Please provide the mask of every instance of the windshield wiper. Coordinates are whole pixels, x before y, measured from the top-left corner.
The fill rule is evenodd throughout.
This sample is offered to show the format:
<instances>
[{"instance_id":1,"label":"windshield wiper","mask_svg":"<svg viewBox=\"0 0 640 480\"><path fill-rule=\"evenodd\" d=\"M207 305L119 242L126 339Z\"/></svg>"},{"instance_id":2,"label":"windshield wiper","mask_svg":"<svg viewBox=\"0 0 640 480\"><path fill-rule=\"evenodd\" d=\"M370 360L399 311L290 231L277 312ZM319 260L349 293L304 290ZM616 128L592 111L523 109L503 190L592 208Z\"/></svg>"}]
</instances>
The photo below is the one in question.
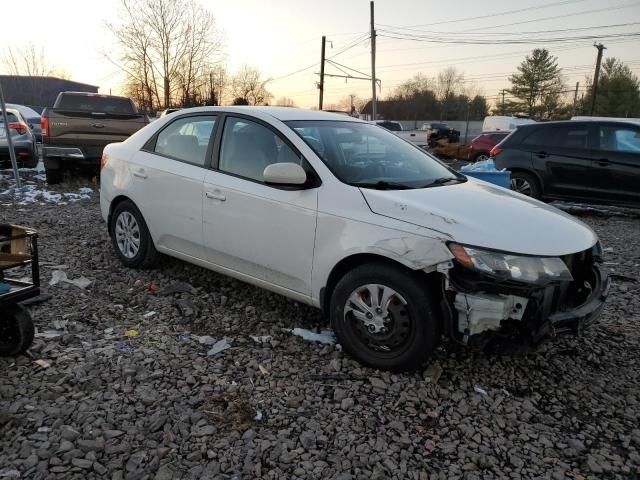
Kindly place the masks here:
<instances>
[{"instance_id":1,"label":"windshield wiper","mask_svg":"<svg viewBox=\"0 0 640 480\"><path fill-rule=\"evenodd\" d=\"M421 187L422 188L444 185L450 182L456 182L461 183L466 181L466 179L458 177L440 177Z\"/></svg>"},{"instance_id":2,"label":"windshield wiper","mask_svg":"<svg viewBox=\"0 0 640 480\"><path fill-rule=\"evenodd\" d=\"M364 188L369 188L381 190L402 190L415 188L408 185L400 183L389 182L382 180L377 182L371 183L353 183L352 185L357 187Z\"/></svg>"}]
</instances>

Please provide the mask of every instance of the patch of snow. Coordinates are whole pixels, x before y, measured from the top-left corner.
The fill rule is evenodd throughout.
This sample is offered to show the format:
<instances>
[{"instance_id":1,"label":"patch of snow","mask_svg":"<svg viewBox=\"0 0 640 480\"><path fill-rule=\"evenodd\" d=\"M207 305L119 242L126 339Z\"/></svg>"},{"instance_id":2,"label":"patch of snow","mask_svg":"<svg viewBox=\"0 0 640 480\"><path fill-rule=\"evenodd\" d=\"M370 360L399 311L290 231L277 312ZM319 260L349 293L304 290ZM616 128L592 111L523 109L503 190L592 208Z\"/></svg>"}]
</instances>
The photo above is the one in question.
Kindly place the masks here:
<instances>
[{"instance_id":1,"label":"patch of snow","mask_svg":"<svg viewBox=\"0 0 640 480\"><path fill-rule=\"evenodd\" d=\"M324 330L319 333L314 332L306 329L300 328L295 328L291 330L286 330L293 334L302 337L304 340L318 342L324 344L331 345L336 343L335 335L332 330Z\"/></svg>"},{"instance_id":2,"label":"patch of snow","mask_svg":"<svg viewBox=\"0 0 640 480\"><path fill-rule=\"evenodd\" d=\"M78 193L74 192L70 192L58 193L44 189L39 189L38 185L30 184L26 184L20 189L10 189L0 192L0 198L5 197L12 197L17 201L18 205L29 205L37 203L44 204L54 204L65 205L69 202L74 202L82 200L89 200L93 191L91 188L85 187L80 188Z\"/></svg>"}]
</instances>

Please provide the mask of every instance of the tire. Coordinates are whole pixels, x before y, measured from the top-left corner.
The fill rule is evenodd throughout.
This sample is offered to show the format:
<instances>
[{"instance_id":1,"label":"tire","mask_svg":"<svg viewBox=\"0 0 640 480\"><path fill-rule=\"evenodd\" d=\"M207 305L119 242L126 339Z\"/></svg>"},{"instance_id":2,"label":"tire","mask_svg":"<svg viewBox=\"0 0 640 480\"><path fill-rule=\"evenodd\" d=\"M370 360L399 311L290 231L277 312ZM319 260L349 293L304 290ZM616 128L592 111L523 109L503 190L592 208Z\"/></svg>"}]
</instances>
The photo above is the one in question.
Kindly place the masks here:
<instances>
[{"instance_id":1,"label":"tire","mask_svg":"<svg viewBox=\"0 0 640 480\"><path fill-rule=\"evenodd\" d=\"M152 268L157 262L159 255L156 250L152 239L143 217L137 207L130 200L125 200L117 204L112 214L109 229L113 247L120 261L126 266L132 268Z\"/></svg>"},{"instance_id":2,"label":"tire","mask_svg":"<svg viewBox=\"0 0 640 480\"><path fill-rule=\"evenodd\" d=\"M30 347L33 342L35 334L35 328L29 313L24 307L18 305L8 308L6 311L0 312L5 319L0 322L0 356L14 356L24 352Z\"/></svg>"},{"instance_id":3,"label":"tire","mask_svg":"<svg viewBox=\"0 0 640 480\"><path fill-rule=\"evenodd\" d=\"M541 188L535 176L529 173L517 171L511 173L511 190L515 191L539 200L541 197Z\"/></svg>"},{"instance_id":4,"label":"tire","mask_svg":"<svg viewBox=\"0 0 640 480\"><path fill-rule=\"evenodd\" d=\"M45 173L46 181L48 185L52 185L61 184L63 177L63 171L60 169L54 169L46 168Z\"/></svg>"},{"instance_id":5,"label":"tire","mask_svg":"<svg viewBox=\"0 0 640 480\"><path fill-rule=\"evenodd\" d=\"M486 160L490 158L490 155L486 152L480 152L475 155L474 156L471 161L475 163L476 162Z\"/></svg>"},{"instance_id":6,"label":"tire","mask_svg":"<svg viewBox=\"0 0 640 480\"><path fill-rule=\"evenodd\" d=\"M420 283L414 274L401 268L384 264L367 264L355 268L346 274L337 284L331 296L330 309L331 323L339 342L348 354L364 365L381 370L400 371L414 370L420 368L438 345L440 340L441 323L436 313L436 305L431 299L424 284ZM377 292L378 299L383 300L389 289L393 292L386 303L387 307L382 304L377 316L373 316L374 298L369 292ZM358 307L350 299L356 298L368 308ZM367 316L371 323L365 324Z\"/></svg>"}]
</instances>

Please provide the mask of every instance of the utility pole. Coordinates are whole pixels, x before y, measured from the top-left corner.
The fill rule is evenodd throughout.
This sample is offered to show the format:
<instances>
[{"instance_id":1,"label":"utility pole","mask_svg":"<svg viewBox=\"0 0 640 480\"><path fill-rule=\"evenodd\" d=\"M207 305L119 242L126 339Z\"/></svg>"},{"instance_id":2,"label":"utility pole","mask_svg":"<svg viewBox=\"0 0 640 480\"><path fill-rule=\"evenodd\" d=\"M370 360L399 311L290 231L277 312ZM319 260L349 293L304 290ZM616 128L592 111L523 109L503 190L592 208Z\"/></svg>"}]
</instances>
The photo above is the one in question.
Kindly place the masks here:
<instances>
[{"instance_id":1,"label":"utility pole","mask_svg":"<svg viewBox=\"0 0 640 480\"><path fill-rule=\"evenodd\" d=\"M502 89L501 93L500 93L502 97L501 109L501 113L504 117L505 111L505 99L506 89Z\"/></svg>"},{"instance_id":2,"label":"utility pole","mask_svg":"<svg viewBox=\"0 0 640 480\"><path fill-rule=\"evenodd\" d=\"M21 189L21 182L19 174L17 165L17 161L15 151L13 146L13 142L9 125L4 96L1 83L0 84L0 107L2 111L2 117L4 124L4 129L7 140L7 144L9 152L10 159L12 164L14 176L16 184L16 189Z\"/></svg>"},{"instance_id":3,"label":"utility pole","mask_svg":"<svg viewBox=\"0 0 640 480\"><path fill-rule=\"evenodd\" d=\"M574 115L578 114L577 113L577 99L579 87L579 82L576 82L576 86L575 88L573 105L574 107Z\"/></svg>"},{"instance_id":4,"label":"utility pole","mask_svg":"<svg viewBox=\"0 0 640 480\"><path fill-rule=\"evenodd\" d=\"M599 75L603 53L603 50L607 48L601 43L597 44L594 43L594 47L598 48L598 53L597 58L593 83L592 100L591 108L590 112L590 116L594 115L596 101L597 89Z\"/></svg>"},{"instance_id":5,"label":"utility pole","mask_svg":"<svg viewBox=\"0 0 640 480\"><path fill-rule=\"evenodd\" d=\"M319 110L322 111L323 109L323 104L324 82L324 74L325 60L325 56L326 36L322 36L321 51L320 79L319 86Z\"/></svg>"},{"instance_id":6,"label":"utility pole","mask_svg":"<svg viewBox=\"0 0 640 480\"><path fill-rule=\"evenodd\" d=\"M372 92L372 119L373 121L377 120L377 109L376 86L376 72L375 68L376 52L376 34L374 20L374 2L370 0L370 24L371 46L371 70Z\"/></svg>"},{"instance_id":7,"label":"utility pole","mask_svg":"<svg viewBox=\"0 0 640 480\"><path fill-rule=\"evenodd\" d=\"M354 100L355 94L351 94L349 95L350 99L350 106L349 115L353 116L354 110Z\"/></svg>"}]
</instances>

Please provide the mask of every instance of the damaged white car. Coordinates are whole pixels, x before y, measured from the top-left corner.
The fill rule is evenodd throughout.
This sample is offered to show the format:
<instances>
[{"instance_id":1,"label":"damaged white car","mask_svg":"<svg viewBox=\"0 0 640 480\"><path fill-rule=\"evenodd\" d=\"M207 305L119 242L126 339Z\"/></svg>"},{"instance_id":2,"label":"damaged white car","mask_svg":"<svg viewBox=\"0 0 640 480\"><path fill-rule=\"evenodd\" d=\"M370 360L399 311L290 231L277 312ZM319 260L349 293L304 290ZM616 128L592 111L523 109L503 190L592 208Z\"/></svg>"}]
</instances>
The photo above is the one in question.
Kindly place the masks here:
<instances>
[{"instance_id":1,"label":"damaged white car","mask_svg":"<svg viewBox=\"0 0 640 480\"><path fill-rule=\"evenodd\" d=\"M108 145L103 154L101 178L101 208L117 255L127 267L149 267L161 252L268 289L325 310L344 350L367 366L398 371L422 365L445 335L462 344L482 346L496 342L532 346L561 332L579 332L601 314L610 283L599 267L601 248L595 233L581 222L545 204L455 172L423 151L380 127L341 115L287 108L261 107L207 107L182 110L157 120L122 143Z\"/></svg>"}]
</instances>

